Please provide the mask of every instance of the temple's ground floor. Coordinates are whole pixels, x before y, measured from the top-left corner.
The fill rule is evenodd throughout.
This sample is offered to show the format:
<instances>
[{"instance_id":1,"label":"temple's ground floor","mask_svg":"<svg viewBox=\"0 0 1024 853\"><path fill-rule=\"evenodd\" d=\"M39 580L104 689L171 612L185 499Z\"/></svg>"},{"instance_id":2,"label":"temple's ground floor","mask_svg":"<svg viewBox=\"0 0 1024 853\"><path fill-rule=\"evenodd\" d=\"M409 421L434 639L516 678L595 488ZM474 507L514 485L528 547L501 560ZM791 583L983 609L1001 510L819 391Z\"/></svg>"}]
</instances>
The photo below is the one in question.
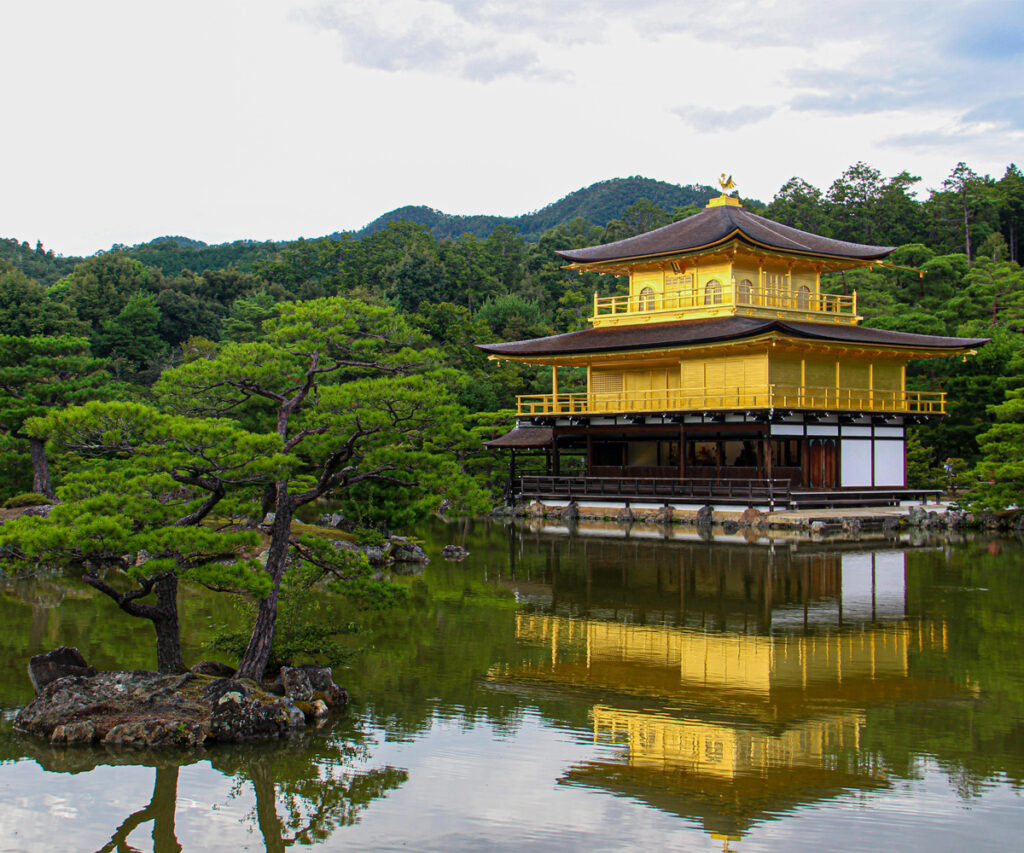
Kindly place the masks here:
<instances>
[{"instance_id":1,"label":"temple's ground floor","mask_svg":"<svg viewBox=\"0 0 1024 853\"><path fill-rule=\"evenodd\" d=\"M768 508L854 504L896 505L925 498L926 493L906 490L906 427L916 419L908 415L785 411L755 412L732 411L692 414L520 419L515 428L489 445L509 453L508 492L510 499L593 500L619 499L640 503L749 505Z\"/></svg>"}]
</instances>

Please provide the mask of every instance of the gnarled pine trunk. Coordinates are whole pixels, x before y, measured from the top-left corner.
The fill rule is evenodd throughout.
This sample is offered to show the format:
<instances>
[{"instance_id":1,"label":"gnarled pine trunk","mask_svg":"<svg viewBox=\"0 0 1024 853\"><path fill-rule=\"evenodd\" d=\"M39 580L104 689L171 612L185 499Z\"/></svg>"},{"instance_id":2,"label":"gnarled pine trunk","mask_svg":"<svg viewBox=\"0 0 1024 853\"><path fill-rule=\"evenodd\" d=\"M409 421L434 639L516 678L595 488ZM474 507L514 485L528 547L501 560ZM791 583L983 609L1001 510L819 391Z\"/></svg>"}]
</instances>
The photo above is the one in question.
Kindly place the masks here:
<instances>
[{"instance_id":1,"label":"gnarled pine trunk","mask_svg":"<svg viewBox=\"0 0 1024 853\"><path fill-rule=\"evenodd\" d=\"M157 643L157 660L158 670L162 673L182 672L185 668L181 654L180 631L177 604L178 577L174 572L168 572L158 578L154 588L157 596L156 610L159 612L153 620Z\"/></svg>"},{"instance_id":2,"label":"gnarled pine trunk","mask_svg":"<svg viewBox=\"0 0 1024 853\"><path fill-rule=\"evenodd\" d=\"M294 506L283 484L279 484L275 518L271 533L271 541L265 570L270 575L273 585L269 594L258 602L256 619L251 634L249 643L240 661L236 674L236 678L248 678L259 682L262 678L271 654L275 627L280 586L286 566L291 533L291 522L294 511Z\"/></svg>"},{"instance_id":3,"label":"gnarled pine trunk","mask_svg":"<svg viewBox=\"0 0 1024 853\"><path fill-rule=\"evenodd\" d=\"M33 470L33 491L52 499L55 495L53 490L52 481L45 449L45 440L33 437L29 437L29 443L30 457Z\"/></svg>"},{"instance_id":4,"label":"gnarled pine trunk","mask_svg":"<svg viewBox=\"0 0 1024 853\"><path fill-rule=\"evenodd\" d=\"M185 671L181 652L177 600L178 577L174 571L164 572L152 578L139 580L140 589L127 593L117 590L100 577L95 566L87 566L83 581L112 599L125 612L132 616L149 619L152 623L156 634L158 671L168 674ZM143 603L139 600L151 592L156 592L157 605Z\"/></svg>"}]
</instances>

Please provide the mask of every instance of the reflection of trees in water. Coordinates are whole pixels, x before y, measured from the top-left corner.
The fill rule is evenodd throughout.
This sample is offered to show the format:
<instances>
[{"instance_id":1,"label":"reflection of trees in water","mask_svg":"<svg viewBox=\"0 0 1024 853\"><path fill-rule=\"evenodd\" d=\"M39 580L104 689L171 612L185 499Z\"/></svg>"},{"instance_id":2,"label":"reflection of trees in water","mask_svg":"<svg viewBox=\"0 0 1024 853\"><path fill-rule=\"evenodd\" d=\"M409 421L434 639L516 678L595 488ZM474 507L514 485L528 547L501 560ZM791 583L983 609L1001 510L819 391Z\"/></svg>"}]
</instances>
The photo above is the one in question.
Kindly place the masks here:
<instances>
[{"instance_id":1,"label":"reflection of trees in water","mask_svg":"<svg viewBox=\"0 0 1024 853\"><path fill-rule=\"evenodd\" d=\"M256 804L247 819L255 820L267 851L274 853L297 843L307 845L328 839L337 829L355 824L361 812L374 800L397 788L409 778L406 770L388 766L355 772L346 766L354 759L368 757L364 748L340 743L331 743L330 747L314 756L280 753L254 756L239 768L233 795L243 793L245 780L252 784Z\"/></svg>"},{"instance_id":2,"label":"reflection of trees in water","mask_svg":"<svg viewBox=\"0 0 1024 853\"><path fill-rule=\"evenodd\" d=\"M175 821L179 767L176 763L172 765L160 765L156 767L153 793L147 806L129 815L114 832L109 842L100 849L100 853L109 853L109 851L132 851L136 849L128 845L128 837L141 825L148 822L153 822L152 835L154 853L180 853L182 847L176 838Z\"/></svg>"},{"instance_id":3,"label":"reflection of trees in water","mask_svg":"<svg viewBox=\"0 0 1024 853\"><path fill-rule=\"evenodd\" d=\"M232 779L231 798L245 796L251 788L256 804L241 820L260 833L267 851L281 851L296 844L307 845L326 840L338 829L357 823L363 810L373 801L402 785L409 778L406 770L389 766L361 769L356 767L372 758L361 733L347 728L342 735L309 734L279 741L232 746L225 745L175 753L114 753L87 747L59 751L36 739L18 737L15 746L18 757L28 756L48 772L85 773L102 766L154 766L154 787L148 803L123 819L100 851L126 853L136 851L129 838L150 822L154 853L181 853L175 826L179 768L208 760L212 769Z\"/></svg>"}]
</instances>

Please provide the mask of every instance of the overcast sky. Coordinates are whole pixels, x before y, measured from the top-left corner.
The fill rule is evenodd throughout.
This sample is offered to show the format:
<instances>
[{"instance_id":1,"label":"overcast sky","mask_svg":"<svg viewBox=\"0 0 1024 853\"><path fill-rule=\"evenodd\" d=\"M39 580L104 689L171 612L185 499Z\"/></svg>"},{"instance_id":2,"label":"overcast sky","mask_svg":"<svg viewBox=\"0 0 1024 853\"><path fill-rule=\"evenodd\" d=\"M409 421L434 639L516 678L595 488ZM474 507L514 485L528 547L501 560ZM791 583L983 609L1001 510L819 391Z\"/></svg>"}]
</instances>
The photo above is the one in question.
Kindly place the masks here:
<instances>
[{"instance_id":1,"label":"overcast sky","mask_svg":"<svg viewBox=\"0 0 1024 853\"><path fill-rule=\"evenodd\" d=\"M425 204L451 213L520 215L596 181L635 174L676 183L711 183L723 171L732 173L742 194L767 201L795 174L825 189L848 165L863 159L889 176L905 169L922 176L919 192L939 185L959 159L998 178L1010 162L1024 163L1024 0L831 0L200 0L0 0L2 98L0 236L42 242L62 254L82 254L173 233L215 243L239 238L284 239L358 228L401 204Z\"/></svg>"}]
</instances>

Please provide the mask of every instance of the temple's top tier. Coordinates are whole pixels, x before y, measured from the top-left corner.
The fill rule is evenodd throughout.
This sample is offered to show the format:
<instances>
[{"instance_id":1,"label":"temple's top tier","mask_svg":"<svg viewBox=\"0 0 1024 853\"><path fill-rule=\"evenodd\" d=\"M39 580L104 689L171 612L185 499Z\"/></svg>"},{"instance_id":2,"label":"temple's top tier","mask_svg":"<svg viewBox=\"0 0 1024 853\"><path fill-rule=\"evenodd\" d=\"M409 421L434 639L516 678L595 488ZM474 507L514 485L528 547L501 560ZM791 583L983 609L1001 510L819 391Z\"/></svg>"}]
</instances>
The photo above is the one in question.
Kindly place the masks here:
<instances>
[{"instance_id":1,"label":"temple's top tier","mask_svg":"<svg viewBox=\"0 0 1024 853\"><path fill-rule=\"evenodd\" d=\"M605 245L557 252L575 269L630 277L629 295L594 299L593 325L616 325L732 315L850 324L857 324L856 297L821 293L820 274L877 264L896 248L857 244L828 238L786 226L746 211L735 198L722 196L709 202L705 211L650 232Z\"/></svg>"}]
</instances>

